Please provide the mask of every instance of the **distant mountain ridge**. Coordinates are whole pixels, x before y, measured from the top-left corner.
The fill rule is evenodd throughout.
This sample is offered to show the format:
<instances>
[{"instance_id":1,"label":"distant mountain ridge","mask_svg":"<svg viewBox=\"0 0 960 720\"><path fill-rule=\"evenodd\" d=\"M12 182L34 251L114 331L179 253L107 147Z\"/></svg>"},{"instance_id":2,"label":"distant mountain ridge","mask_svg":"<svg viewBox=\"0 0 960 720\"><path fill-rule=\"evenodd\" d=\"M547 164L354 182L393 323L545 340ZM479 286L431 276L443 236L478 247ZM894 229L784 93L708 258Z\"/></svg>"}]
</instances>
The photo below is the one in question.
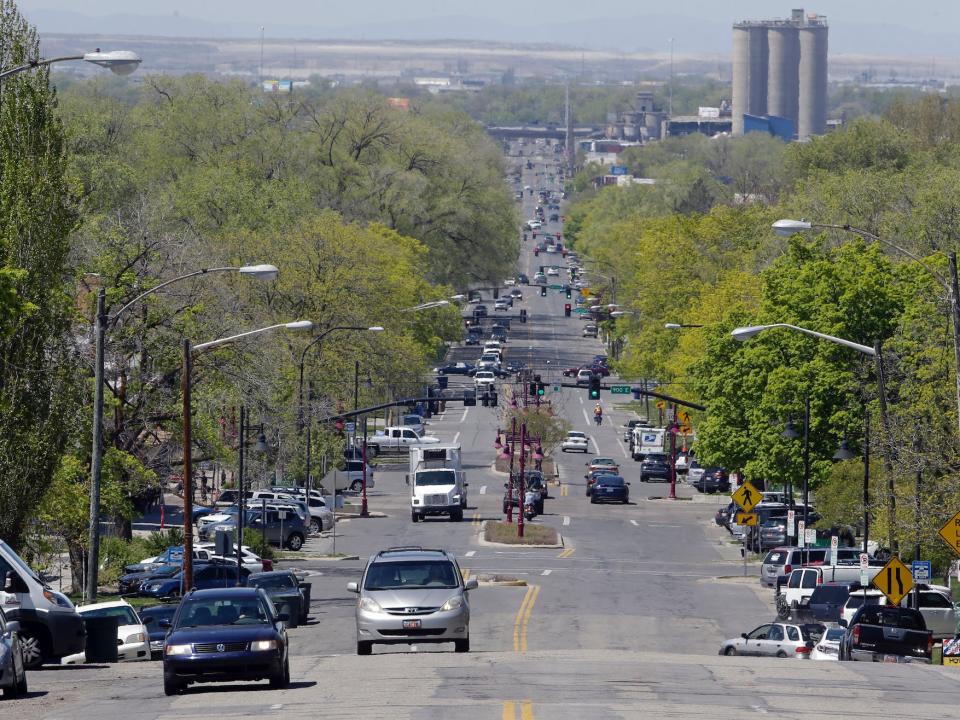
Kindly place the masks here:
<instances>
[{"instance_id":1,"label":"distant mountain ridge","mask_svg":"<svg viewBox=\"0 0 960 720\"><path fill-rule=\"evenodd\" d=\"M530 27L495 20L455 15L375 23L330 26L284 23L269 24L264 30L268 38L371 40L470 40L518 43L555 43L568 46L619 52L647 51L667 52L671 36L675 39L675 51L682 55L730 53L732 22L721 22L666 13L632 17L601 18L585 21L570 22L550 17L547 11L544 22ZM25 14L42 33L133 35L208 38L257 38L261 32L259 26L226 20L215 22L179 15L142 15L131 13L94 16L76 12L37 10ZM930 33L886 24L831 25L830 48L832 53L953 57L960 56L960 33Z\"/></svg>"}]
</instances>

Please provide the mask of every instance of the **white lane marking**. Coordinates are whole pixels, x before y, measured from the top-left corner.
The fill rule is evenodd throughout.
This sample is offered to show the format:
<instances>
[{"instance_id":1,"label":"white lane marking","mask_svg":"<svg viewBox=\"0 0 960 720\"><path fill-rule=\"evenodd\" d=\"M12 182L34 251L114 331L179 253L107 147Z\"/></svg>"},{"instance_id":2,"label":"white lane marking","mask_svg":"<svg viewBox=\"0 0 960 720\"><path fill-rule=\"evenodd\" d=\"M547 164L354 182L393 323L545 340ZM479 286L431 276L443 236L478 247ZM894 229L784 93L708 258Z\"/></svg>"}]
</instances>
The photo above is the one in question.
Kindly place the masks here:
<instances>
[{"instance_id":1,"label":"white lane marking","mask_svg":"<svg viewBox=\"0 0 960 720\"><path fill-rule=\"evenodd\" d=\"M475 556L476 553L477 552L472 550L465 553L465 557L471 557Z\"/></svg>"},{"instance_id":2,"label":"white lane marking","mask_svg":"<svg viewBox=\"0 0 960 720\"><path fill-rule=\"evenodd\" d=\"M583 395L581 394L579 395L578 396L579 400L581 404L584 404Z\"/></svg>"},{"instance_id":3,"label":"white lane marking","mask_svg":"<svg viewBox=\"0 0 960 720\"><path fill-rule=\"evenodd\" d=\"M564 516L563 519L562 524L565 526L571 525L570 524L571 519L570 516Z\"/></svg>"},{"instance_id":4,"label":"white lane marking","mask_svg":"<svg viewBox=\"0 0 960 720\"><path fill-rule=\"evenodd\" d=\"M622 453L625 458L629 459L629 456L626 449L623 445L618 443L618 447L619 447Z\"/></svg>"},{"instance_id":5,"label":"white lane marking","mask_svg":"<svg viewBox=\"0 0 960 720\"><path fill-rule=\"evenodd\" d=\"M596 454L599 455L601 454L598 444L595 437L591 436L591 440L593 443Z\"/></svg>"},{"instance_id":6,"label":"white lane marking","mask_svg":"<svg viewBox=\"0 0 960 720\"><path fill-rule=\"evenodd\" d=\"M460 436L460 432L458 431L454 436L453 441L452 439L452 444L456 444L459 437Z\"/></svg>"},{"instance_id":7,"label":"white lane marking","mask_svg":"<svg viewBox=\"0 0 960 720\"><path fill-rule=\"evenodd\" d=\"M543 576L549 576L552 572L552 570L550 569L546 569L540 574Z\"/></svg>"},{"instance_id":8,"label":"white lane marking","mask_svg":"<svg viewBox=\"0 0 960 720\"><path fill-rule=\"evenodd\" d=\"M590 420L586 410L587 409L582 409L583 415L586 423L589 425Z\"/></svg>"},{"instance_id":9,"label":"white lane marking","mask_svg":"<svg viewBox=\"0 0 960 720\"><path fill-rule=\"evenodd\" d=\"M648 523L647 526L650 527L666 527L673 528L684 527L683 525L677 524L652 524Z\"/></svg>"},{"instance_id":10,"label":"white lane marking","mask_svg":"<svg viewBox=\"0 0 960 720\"><path fill-rule=\"evenodd\" d=\"M632 525L637 526L638 526L638 522L636 520L632 520L631 518L630 522Z\"/></svg>"},{"instance_id":11,"label":"white lane marking","mask_svg":"<svg viewBox=\"0 0 960 720\"><path fill-rule=\"evenodd\" d=\"M463 423L466 419L470 408L468 407L466 408L465 408L462 416L458 422Z\"/></svg>"},{"instance_id":12,"label":"white lane marking","mask_svg":"<svg viewBox=\"0 0 960 720\"><path fill-rule=\"evenodd\" d=\"M486 494L487 486L485 485L483 486L481 486L479 493L481 495L482 495Z\"/></svg>"},{"instance_id":13,"label":"white lane marking","mask_svg":"<svg viewBox=\"0 0 960 720\"><path fill-rule=\"evenodd\" d=\"M283 704L282 704L276 703L278 704L272 704L270 707L271 710L279 710L283 708Z\"/></svg>"}]
</instances>

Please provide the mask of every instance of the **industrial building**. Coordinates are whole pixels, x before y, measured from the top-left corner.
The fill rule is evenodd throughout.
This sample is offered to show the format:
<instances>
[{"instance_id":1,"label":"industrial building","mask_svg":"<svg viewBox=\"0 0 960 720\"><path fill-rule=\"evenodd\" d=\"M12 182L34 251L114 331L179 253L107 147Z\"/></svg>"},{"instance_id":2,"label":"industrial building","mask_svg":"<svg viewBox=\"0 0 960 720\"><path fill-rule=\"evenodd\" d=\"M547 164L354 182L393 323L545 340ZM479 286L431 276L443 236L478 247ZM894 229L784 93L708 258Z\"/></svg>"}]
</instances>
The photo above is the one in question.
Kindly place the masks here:
<instances>
[{"instance_id":1,"label":"industrial building","mask_svg":"<svg viewBox=\"0 0 960 720\"><path fill-rule=\"evenodd\" d=\"M732 100L733 108L732 127L734 135L741 135L752 127L762 127L763 123L745 122L744 117L769 118L767 126L803 140L826 132L827 118L827 47L828 29L826 16L812 14L806 15L802 9L794 9L789 19L777 20L743 21L733 25L733 85ZM782 121L792 122L793 133L783 129L791 127Z\"/></svg>"},{"instance_id":2,"label":"industrial building","mask_svg":"<svg viewBox=\"0 0 960 720\"><path fill-rule=\"evenodd\" d=\"M660 139L662 131L662 124L667 115L664 111L654 106L653 91L639 91L636 95L634 107L631 111L608 114L605 137L612 140L624 140L630 142L643 142Z\"/></svg>"}]
</instances>

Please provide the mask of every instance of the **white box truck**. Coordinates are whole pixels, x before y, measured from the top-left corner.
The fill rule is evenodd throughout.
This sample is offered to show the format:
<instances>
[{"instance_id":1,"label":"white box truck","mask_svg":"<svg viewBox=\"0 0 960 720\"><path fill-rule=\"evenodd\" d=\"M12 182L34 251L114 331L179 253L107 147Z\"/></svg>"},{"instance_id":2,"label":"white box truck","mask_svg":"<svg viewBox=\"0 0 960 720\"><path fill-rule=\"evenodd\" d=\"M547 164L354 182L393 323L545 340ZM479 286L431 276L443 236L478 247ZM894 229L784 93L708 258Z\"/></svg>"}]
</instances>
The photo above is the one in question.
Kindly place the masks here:
<instances>
[{"instance_id":1,"label":"white box truck","mask_svg":"<svg viewBox=\"0 0 960 720\"><path fill-rule=\"evenodd\" d=\"M638 461L642 460L644 456L650 453L662 453L664 450L664 440L666 433L666 429L662 428L642 427L638 426L633 429L634 435L634 439L632 453L633 460Z\"/></svg>"},{"instance_id":2,"label":"white box truck","mask_svg":"<svg viewBox=\"0 0 960 720\"><path fill-rule=\"evenodd\" d=\"M461 445L437 445L421 446L411 445L409 457L410 463L410 473L405 477L411 493L411 517L413 522L417 522L429 515L448 515L451 521L461 521L467 504L467 485L461 463Z\"/></svg>"}]
</instances>

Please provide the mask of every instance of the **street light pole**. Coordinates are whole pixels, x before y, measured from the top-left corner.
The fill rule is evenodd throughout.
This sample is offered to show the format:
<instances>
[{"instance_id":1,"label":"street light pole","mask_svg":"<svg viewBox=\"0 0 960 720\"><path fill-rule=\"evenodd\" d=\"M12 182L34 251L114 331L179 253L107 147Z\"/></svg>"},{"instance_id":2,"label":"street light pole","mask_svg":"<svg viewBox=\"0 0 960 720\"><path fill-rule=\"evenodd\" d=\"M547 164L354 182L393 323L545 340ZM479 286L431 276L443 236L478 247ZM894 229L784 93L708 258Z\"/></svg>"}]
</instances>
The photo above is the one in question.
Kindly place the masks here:
<instances>
[{"instance_id":1,"label":"street light pole","mask_svg":"<svg viewBox=\"0 0 960 720\"><path fill-rule=\"evenodd\" d=\"M107 315L105 307L105 288L101 287L98 293L95 327L95 392L93 412L91 463L90 521L86 570L85 597L87 603L95 603L98 589L100 493L102 477L103 442L102 437L106 331L116 323L129 309L147 297L168 286L198 276L224 272L235 272L258 279L270 280L277 277L278 271L274 265L261 264L238 267L224 267L204 268L164 281L133 298L111 316Z\"/></svg>"},{"instance_id":2,"label":"street light pole","mask_svg":"<svg viewBox=\"0 0 960 720\"><path fill-rule=\"evenodd\" d=\"M118 75L128 75L134 72L141 62L141 57L130 51L122 51L101 52L98 48L95 52L87 53L82 55L64 56L46 59L36 59L15 67L0 71L0 80L39 67L44 67L61 62L83 60L110 70Z\"/></svg>"}]
</instances>

